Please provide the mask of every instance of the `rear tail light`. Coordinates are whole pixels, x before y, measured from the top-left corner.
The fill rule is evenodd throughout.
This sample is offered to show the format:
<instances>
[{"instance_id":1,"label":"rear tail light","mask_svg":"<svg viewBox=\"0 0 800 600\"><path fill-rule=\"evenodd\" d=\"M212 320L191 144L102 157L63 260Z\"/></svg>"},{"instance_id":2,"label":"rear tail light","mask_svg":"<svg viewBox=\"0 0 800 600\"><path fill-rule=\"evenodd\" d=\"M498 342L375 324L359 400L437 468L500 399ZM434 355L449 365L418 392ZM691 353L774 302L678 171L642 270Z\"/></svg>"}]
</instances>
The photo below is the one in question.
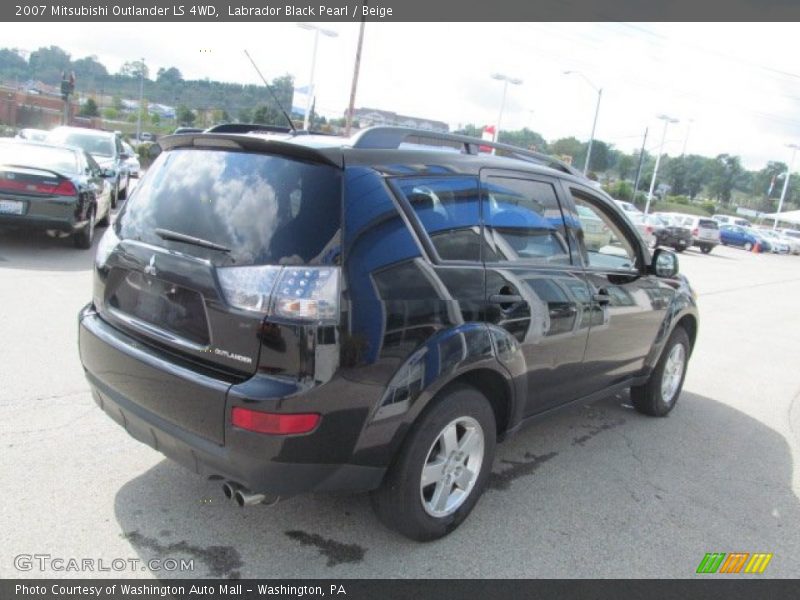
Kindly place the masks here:
<instances>
[{"instance_id":1,"label":"rear tail light","mask_svg":"<svg viewBox=\"0 0 800 600\"><path fill-rule=\"evenodd\" d=\"M12 191L33 192L42 194L72 196L77 195L77 190L74 185L68 180L63 180L57 184L39 183L30 183L13 179L3 178L0 181L0 189Z\"/></svg>"},{"instance_id":2,"label":"rear tail light","mask_svg":"<svg viewBox=\"0 0 800 600\"><path fill-rule=\"evenodd\" d=\"M227 302L234 307L264 314L298 320L322 323L334 323L338 320L339 308L339 300L340 272L338 267L299 267L254 266L250 267L227 267L217 269L218 279Z\"/></svg>"},{"instance_id":3,"label":"rear tail light","mask_svg":"<svg viewBox=\"0 0 800 600\"><path fill-rule=\"evenodd\" d=\"M654 229L653 227L648 225L645 229L646 233L650 234L653 233Z\"/></svg>"},{"instance_id":4,"label":"rear tail light","mask_svg":"<svg viewBox=\"0 0 800 600\"><path fill-rule=\"evenodd\" d=\"M316 428L320 420L320 415L315 413L286 414L257 411L239 407L233 407L231 414L232 425L238 428L259 433L278 435L300 434L309 432Z\"/></svg>"},{"instance_id":5,"label":"rear tail light","mask_svg":"<svg viewBox=\"0 0 800 600\"><path fill-rule=\"evenodd\" d=\"M699 230L700 229L696 228L692 230L692 235L696 237L699 236Z\"/></svg>"}]
</instances>

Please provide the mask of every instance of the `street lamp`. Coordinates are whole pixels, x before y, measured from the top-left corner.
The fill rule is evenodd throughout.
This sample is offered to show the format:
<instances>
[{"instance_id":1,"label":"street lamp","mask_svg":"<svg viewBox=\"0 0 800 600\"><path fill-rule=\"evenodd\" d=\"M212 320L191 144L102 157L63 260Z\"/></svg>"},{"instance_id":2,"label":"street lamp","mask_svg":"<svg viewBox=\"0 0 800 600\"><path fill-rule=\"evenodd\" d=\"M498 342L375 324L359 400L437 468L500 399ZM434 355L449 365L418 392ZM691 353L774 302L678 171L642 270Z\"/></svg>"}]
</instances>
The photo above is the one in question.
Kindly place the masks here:
<instances>
[{"instance_id":1,"label":"street lamp","mask_svg":"<svg viewBox=\"0 0 800 600\"><path fill-rule=\"evenodd\" d=\"M501 73L495 73L490 76L496 80L503 81L503 92L498 116L493 137L493 142L497 142L499 134L506 97L508 84L517 85L522 84L522 80L517 78L510 77Z\"/></svg>"},{"instance_id":2,"label":"street lamp","mask_svg":"<svg viewBox=\"0 0 800 600\"><path fill-rule=\"evenodd\" d=\"M777 229L777 225L779 221L779 215L782 209L787 192L790 176L794 163L796 152L800 147L798 144L787 144L787 147L792 149L792 153L789 165L787 169L783 187L778 206L775 219L774 218L773 230Z\"/></svg>"},{"instance_id":3,"label":"street lamp","mask_svg":"<svg viewBox=\"0 0 800 600\"><path fill-rule=\"evenodd\" d=\"M140 62L140 91L138 108L137 127L137 134L136 139L138 143L141 139L141 126L143 103L143 86L145 63L145 59L141 57Z\"/></svg>"},{"instance_id":4,"label":"street lamp","mask_svg":"<svg viewBox=\"0 0 800 600\"><path fill-rule=\"evenodd\" d=\"M692 124L694 120L692 119L688 119L686 133L684 138L681 156L685 156L688 142Z\"/></svg>"},{"instance_id":5,"label":"street lamp","mask_svg":"<svg viewBox=\"0 0 800 600\"><path fill-rule=\"evenodd\" d=\"M597 101L590 138L587 150L587 154L583 171L583 174L586 175L589 167L596 127L602 96L603 89L595 85L595 84L579 71L568 70L563 72L566 76L572 74L577 75L584 79L597 93Z\"/></svg>"},{"instance_id":6,"label":"street lamp","mask_svg":"<svg viewBox=\"0 0 800 600\"><path fill-rule=\"evenodd\" d=\"M318 43L320 33L325 36L333 38L338 37L338 33L334 31L325 29L306 23L298 23L297 26L303 29L313 31L314 33L314 43L312 55L311 69L307 93L307 102L303 126L303 130L308 130L311 110L314 97L314 85L315 67Z\"/></svg>"},{"instance_id":7,"label":"street lamp","mask_svg":"<svg viewBox=\"0 0 800 600\"><path fill-rule=\"evenodd\" d=\"M649 210L655 186L659 167L667 132L668 125L678 123L679 120L662 114L657 118L664 121L664 127L661 142L659 148L659 153L656 160L648 194L646 205L644 213L649 215Z\"/></svg>"}]
</instances>

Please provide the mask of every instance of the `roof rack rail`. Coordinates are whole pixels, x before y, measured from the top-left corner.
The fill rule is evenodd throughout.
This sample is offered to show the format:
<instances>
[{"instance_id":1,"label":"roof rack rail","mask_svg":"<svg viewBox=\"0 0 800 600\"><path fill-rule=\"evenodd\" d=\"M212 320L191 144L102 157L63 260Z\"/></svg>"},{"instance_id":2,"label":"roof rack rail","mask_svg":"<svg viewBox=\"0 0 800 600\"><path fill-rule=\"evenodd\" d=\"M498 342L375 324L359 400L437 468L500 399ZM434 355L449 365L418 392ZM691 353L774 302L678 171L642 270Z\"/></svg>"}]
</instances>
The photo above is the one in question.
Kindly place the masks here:
<instances>
[{"instance_id":1,"label":"roof rack rail","mask_svg":"<svg viewBox=\"0 0 800 600\"><path fill-rule=\"evenodd\" d=\"M360 149L397 149L404 143L420 140L436 140L459 145L462 152L466 154L475 155L479 154L481 146L500 150L514 158L542 165L576 176L583 178L583 174L566 163L545 154L521 148L508 144L489 141L465 135L438 132L405 127L385 126L376 126L364 130L355 135L353 139L353 148Z\"/></svg>"},{"instance_id":2,"label":"roof rack rail","mask_svg":"<svg viewBox=\"0 0 800 600\"><path fill-rule=\"evenodd\" d=\"M246 133L257 132L284 133L294 135L332 135L331 133L312 130L292 130L288 127L249 123L223 123L211 127L202 131L205 133Z\"/></svg>"}]
</instances>

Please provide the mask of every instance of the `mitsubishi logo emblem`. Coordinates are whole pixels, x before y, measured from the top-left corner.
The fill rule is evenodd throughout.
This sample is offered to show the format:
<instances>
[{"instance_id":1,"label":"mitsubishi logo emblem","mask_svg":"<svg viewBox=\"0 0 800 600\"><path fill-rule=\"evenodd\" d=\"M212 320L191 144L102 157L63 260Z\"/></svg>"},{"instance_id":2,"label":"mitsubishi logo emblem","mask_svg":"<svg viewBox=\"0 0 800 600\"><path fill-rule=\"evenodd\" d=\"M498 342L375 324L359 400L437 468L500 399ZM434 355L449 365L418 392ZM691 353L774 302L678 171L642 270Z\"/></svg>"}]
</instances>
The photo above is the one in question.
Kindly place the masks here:
<instances>
[{"instance_id":1,"label":"mitsubishi logo emblem","mask_svg":"<svg viewBox=\"0 0 800 600\"><path fill-rule=\"evenodd\" d=\"M148 265L144 266L144 272L149 275L156 276L157 270L155 264L155 255L153 255L150 260Z\"/></svg>"}]
</instances>

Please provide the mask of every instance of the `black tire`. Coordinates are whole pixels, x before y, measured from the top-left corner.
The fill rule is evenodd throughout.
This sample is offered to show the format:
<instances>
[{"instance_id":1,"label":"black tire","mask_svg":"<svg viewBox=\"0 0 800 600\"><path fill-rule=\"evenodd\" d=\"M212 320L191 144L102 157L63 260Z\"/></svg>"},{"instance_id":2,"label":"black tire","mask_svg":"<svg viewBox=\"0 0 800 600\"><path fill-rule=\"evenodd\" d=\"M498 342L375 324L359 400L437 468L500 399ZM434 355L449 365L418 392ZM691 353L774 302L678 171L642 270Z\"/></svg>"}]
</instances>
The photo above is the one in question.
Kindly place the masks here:
<instances>
[{"instance_id":1,"label":"black tire","mask_svg":"<svg viewBox=\"0 0 800 600\"><path fill-rule=\"evenodd\" d=\"M90 249L93 243L96 224L95 219L95 209L92 209L92 212L90 216L89 223L80 230L73 234L73 241L75 246L80 249Z\"/></svg>"},{"instance_id":2,"label":"black tire","mask_svg":"<svg viewBox=\"0 0 800 600\"><path fill-rule=\"evenodd\" d=\"M383 524L409 538L418 541L429 541L445 536L457 528L468 516L483 492L492 467L496 444L496 423L493 411L485 397L473 388L459 385L449 388L428 407L413 425L387 474L381 487L371 494L373 508ZM483 434L483 454L477 474L467 494L449 515L437 516L430 514L423 504L426 492L430 489L432 504L434 490L439 489L435 483L422 488L423 468L434 452L441 452L440 437L457 419L468 419L479 424ZM459 464L459 459L447 461L442 459L445 466ZM462 442L466 439L466 429L461 438L457 441Z\"/></svg>"},{"instance_id":3,"label":"black tire","mask_svg":"<svg viewBox=\"0 0 800 600\"><path fill-rule=\"evenodd\" d=\"M117 195L118 199L123 200L127 198L128 191L130 184L130 178L126 176L126 185L124 191L120 188L118 188L118 193Z\"/></svg>"},{"instance_id":4,"label":"black tire","mask_svg":"<svg viewBox=\"0 0 800 600\"><path fill-rule=\"evenodd\" d=\"M661 417L666 416L674 407L680 395L685 377L691 348L691 344L686 330L679 325L673 332L665 346L659 361L647 382L641 386L631 387L630 394L634 408L639 412L646 415ZM683 345L683 366L677 386L671 396L665 399L661 389L668 360L676 345Z\"/></svg>"},{"instance_id":5,"label":"black tire","mask_svg":"<svg viewBox=\"0 0 800 600\"><path fill-rule=\"evenodd\" d=\"M685 248L686 247L679 246L675 246L674 248L677 253L681 253L684 252Z\"/></svg>"},{"instance_id":6,"label":"black tire","mask_svg":"<svg viewBox=\"0 0 800 600\"><path fill-rule=\"evenodd\" d=\"M702 246L701 247L701 252L705 254L709 254L712 251L713 247L713 246L708 245L704 245Z\"/></svg>"},{"instance_id":7,"label":"black tire","mask_svg":"<svg viewBox=\"0 0 800 600\"><path fill-rule=\"evenodd\" d=\"M110 222L110 206L106 213L102 219L96 222L96 227L102 227L104 228L109 226Z\"/></svg>"},{"instance_id":8,"label":"black tire","mask_svg":"<svg viewBox=\"0 0 800 600\"><path fill-rule=\"evenodd\" d=\"M110 205L112 209L116 209L119 197L119 181L117 181L111 191L111 198L110 196L111 203Z\"/></svg>"}]
</instances>

